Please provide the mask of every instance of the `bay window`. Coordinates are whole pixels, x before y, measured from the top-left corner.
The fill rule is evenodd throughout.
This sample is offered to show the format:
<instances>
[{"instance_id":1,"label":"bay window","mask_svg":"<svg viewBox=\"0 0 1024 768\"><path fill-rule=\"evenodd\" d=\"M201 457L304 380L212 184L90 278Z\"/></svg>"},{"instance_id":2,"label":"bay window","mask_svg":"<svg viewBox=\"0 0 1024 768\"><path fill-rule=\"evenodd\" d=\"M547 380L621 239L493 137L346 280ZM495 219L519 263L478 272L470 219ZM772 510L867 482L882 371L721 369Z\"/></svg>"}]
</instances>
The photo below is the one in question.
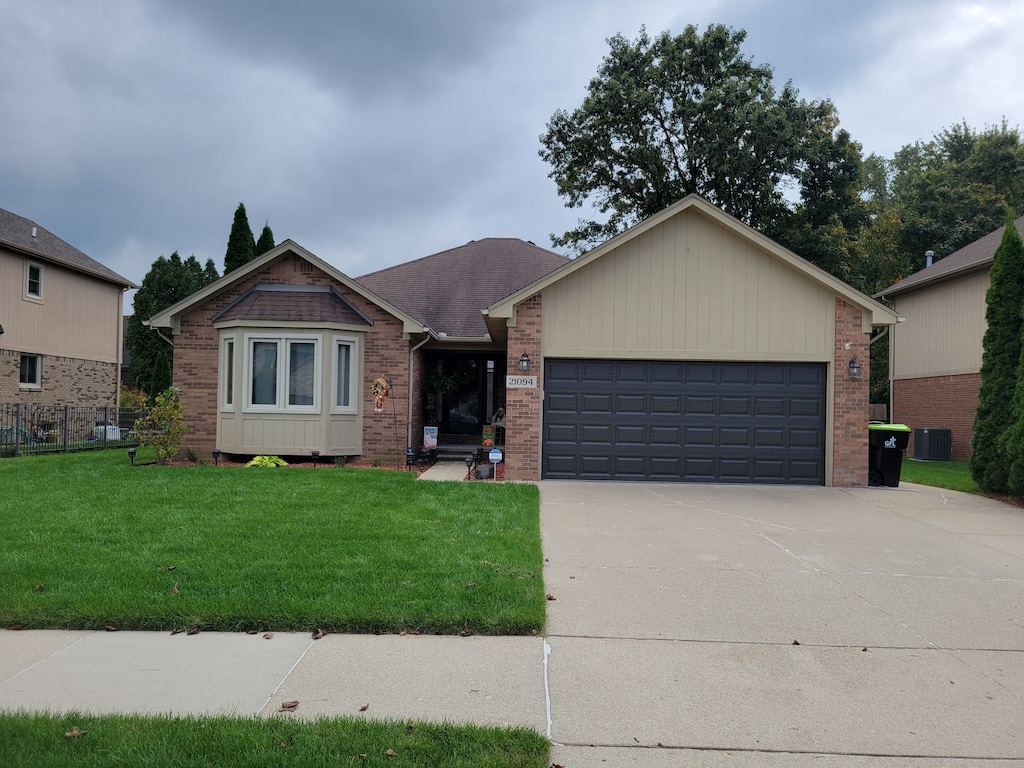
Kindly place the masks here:
<instances>
[{"instance_id":1,"label":"bay window","mask_svg":"<svg viewBox=\"0 0 1024 768\"><path fill-rule=\"evenodd\" d=\"M245 369L246 377L246 408L254 410L278 410L319 412L320 349L320 338L312 336L287 336L253 335L247 337Z\"/></svg>"}]
</instances>

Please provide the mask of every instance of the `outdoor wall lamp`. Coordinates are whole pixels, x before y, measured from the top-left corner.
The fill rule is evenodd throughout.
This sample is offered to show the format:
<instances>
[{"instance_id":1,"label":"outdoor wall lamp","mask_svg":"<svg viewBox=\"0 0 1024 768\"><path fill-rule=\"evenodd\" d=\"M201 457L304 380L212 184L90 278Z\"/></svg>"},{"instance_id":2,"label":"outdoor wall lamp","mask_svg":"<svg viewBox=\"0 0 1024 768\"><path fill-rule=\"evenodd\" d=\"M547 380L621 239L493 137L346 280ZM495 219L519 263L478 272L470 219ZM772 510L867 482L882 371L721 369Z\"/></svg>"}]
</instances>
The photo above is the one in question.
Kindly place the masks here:
<instances>
[{"instance_id":1,"label":"outdoor wall lamp","mask_svg":"<svg viewBox=\"0 0 1024 768\"><path fill-rule=\"evenodd\" d=\"M320 454L320 450L311 450L311 455L313 460L314 470L317 466L318 461Z\"/></svg>"},{"instance_id":2,"label":"outdoor wall lamp","mask_svg":"<svg viewBox=\"0 0 1024 768\"><path fill-rule=\"evenodd\" d=\"M531 362L530 358L526 352L524 351L519 360L519 370L524 372L529 371L531 366Z\"/></svg>"},{"instance_id":3,"label":"outdoor wall lamp","mask_svg":"<svg viewBox=\"0 0 1024 768\"><path fill-rule=\"evenodd\" d=\"M219 448L215 448L210 452L213 458L216 466L218 465L221 452Z\"/></svg>"},{"instance_id":4,"label":"outdoor wall lamp","mask_svg":"<svg viewBox=\"0 0 1024 768\"><path fill-rule=\"evenodd\" d=\"M855 354L850 360L848 365L849 369L849 375L851 379L859 379L861 374L861 366Z\"/></svg>"},{"instance_id":5,"label":"outdoor wall lamp","mask_svg":"<svg viewBox=\"0 0 1024 768\"><path fill-rule=\"evenodd\" d=\"M136 447L128 448L127 452L132 466L134 466L134 462L137 451Z\"/></svg>"}]
</instances>

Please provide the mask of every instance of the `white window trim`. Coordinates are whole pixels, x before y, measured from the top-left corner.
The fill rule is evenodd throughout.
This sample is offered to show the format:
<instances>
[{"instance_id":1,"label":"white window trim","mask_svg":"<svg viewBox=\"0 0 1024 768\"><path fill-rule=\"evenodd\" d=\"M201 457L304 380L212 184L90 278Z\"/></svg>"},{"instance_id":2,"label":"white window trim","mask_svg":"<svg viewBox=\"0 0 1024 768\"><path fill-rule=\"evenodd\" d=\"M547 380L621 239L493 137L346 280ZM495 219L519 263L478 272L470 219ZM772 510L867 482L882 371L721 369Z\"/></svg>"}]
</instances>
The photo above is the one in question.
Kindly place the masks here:
<instances>
[{"instance_id":1,"label":"white window trim","mask_svg":"<svg viewBox=\"0 0 1024 768\"><path fill-rule=\"evenodd\" d=\"M360 340L358 336L334 335L331 341L330 411L333 414L354 414L359 412L360 396L361 389L359 385L360 379ZM350 357L349 383L350 401L349 406L341 406L336 403L336 395L338 388L338 346L343 343L348 344L351 350Z\"/></svg>"},{"instance_id":2,"label":"white window trim","mask_svg":"<svg viewBox=\"0 0 1024 768\"><path fill-rule=\"evenodd\" d=\"M294 333L246 333L244 337L243 359L244 375L243 411L251 413L298 413L317 414L321 413L322 367L322 339L321 335ZM288 342L314 343L313 405L288 405ZM254 342L263 342L276 343L278 348L277 391L278 403L274 405L261 405L252 403L252 351Z\"/></svg>"},{"instance_id":3,"label":"white window trim","mask_svg":"<svg viewBox=\"0 0 1024 768\"><path fill-rule=\"evenodd\" d=\"M220 366L218 390L219 388L220 411L235 412L237 408L238 400L237 385L239 378L237 374L237 362L239 358L239 346L234 335L221 338ZM233 346L233 355L229 358L228 351L229 346ZM230 367L235 367L234 376L229 376L229 370ZM232 381L233 385L229 390L228 381Z\"/></svg>"},{"instance_id":4,"label":"white window trim","mask_svg":"<svg viewBox=\"0 0 1024 768\"><path fill-rule=\"evenodd\" d=\"M41 390L42 370L42 355L37 354L21 353L19 360L19 389L24 390ZM36 382L24 383L20 381L20 373L21 359L25 357L32 357L36 358Z\"/></svg>"},{"instance_id":5,"label":"white window trim","mask_svg":"<svg viewBox=\"0 0 1024 768\"><path fill-rule=\"evenodd\" d=\"M44 272L43 265L37 262L27 261L25 270L24 293L25 298L32 301L42 301L44 293ZM33 267L39 269L39 290L37 294L30 292L29 288L31 271Z\"/></svg>"}]
</instances>

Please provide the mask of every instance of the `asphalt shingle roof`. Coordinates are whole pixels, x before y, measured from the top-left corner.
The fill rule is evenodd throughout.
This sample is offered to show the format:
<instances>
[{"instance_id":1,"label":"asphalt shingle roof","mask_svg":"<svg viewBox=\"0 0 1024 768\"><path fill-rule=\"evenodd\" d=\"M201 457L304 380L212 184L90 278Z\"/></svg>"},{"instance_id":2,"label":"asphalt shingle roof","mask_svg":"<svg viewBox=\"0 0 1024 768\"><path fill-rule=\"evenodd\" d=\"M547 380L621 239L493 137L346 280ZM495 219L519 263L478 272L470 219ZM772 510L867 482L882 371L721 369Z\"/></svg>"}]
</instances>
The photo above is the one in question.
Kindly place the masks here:
<instances>
[{"instance_id":1,"label":"asphalt shingle roof","mask_svg":"<svg viewBox=\"0 0 1024 768\"><path fill-rule=\"evenodd\" d=\"M238 320L269 321L287 321L317 323L333 322L360 325L369 325L368 321L344 298L332 290L317 290L303 286L288 286L269 289L255 288L247 292L213 318L214 321Z\"/></svg>"},{"instance_id":2,"label":"asphalt shingle roof","mask_svg":"<svg viewBox=\"0 0 1024 768\"><path fill-rule=\"evenodd\" d=\"M59 264L80 272L88 274L123 287L137 287L128 280L69 244L34 222L0 208L0 245L33 255L41 260ZM36 234L33 238L33 228Z\"/></svg>"},{"instance_id":3,"label":"asphalt shingle roof","mask_svg":"<svg viewBox=\"0 0 1024 768\"><path fill-rule=\"evenodd\" d=\"M980 238L946 257L919 271L912 274L881 292L877 296L888 297L902 293L925 284L941 280L957 273L970 271L991 263L995 252L1001 241L1005 230L1004 226ZM1014 221L1017 231L1024 237L1024 215Z\"/></svg>"},{"instance_id":4,"label":"asphalt shingle roof","mask_svg":"<svg viewBox=\"0 0 1024 768\"><path fill-rule=\"evenodd\" d=\"M437 332L460 338L481 338L489 335L480 311L569 262L568 258L517 238L487 238L356 278L359 283Z\"/></svg>"}]
</instances>

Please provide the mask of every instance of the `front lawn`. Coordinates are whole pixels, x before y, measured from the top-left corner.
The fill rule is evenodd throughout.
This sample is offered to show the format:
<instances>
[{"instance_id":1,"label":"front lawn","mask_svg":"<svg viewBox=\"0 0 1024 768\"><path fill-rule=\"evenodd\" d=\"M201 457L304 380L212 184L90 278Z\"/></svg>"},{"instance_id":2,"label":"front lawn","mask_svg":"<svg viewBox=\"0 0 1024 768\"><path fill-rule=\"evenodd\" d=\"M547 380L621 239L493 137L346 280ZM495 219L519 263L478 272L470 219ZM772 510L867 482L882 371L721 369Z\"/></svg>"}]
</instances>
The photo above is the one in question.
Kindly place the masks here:
<instances>
[{"instance_id":1,"label":"front lawn","mask_svg":"<svg viewBox=\"0 0 1024 768\"><path fill-rule=\"evenodd\" d=\"M282 716L269 719L230 717L175 717L163 716L0 713L0 765L28 768L105 768L109 766L130 766L134 768L169 768L199 766L238 768L338 766L402 768L406 766L437 766L441 768L541 768L548 765L549 742L534 731L522 728L489 728L394 721L376 721L339 718L304 721Z\"/></svg>"},{"instance_id":2,"label":"front lawn","mask_svg":"<svg viewBox=\"0 0 1024 768\"><path fill-rule=\"evenodd\" d=\"M0 460L0 585L0 625L33 628L100 628L166 630L301 630L521 634L543 630L545 609L539 527L539 494L533 485L417 482L415 473L330 467L261 469L202 465L131 467L123 450Z\"/></svg>"},{"instance_id":3,"label":"front lawn","mask_svg":"<svg viewBox=\"0 0 1024 768\"><path fill-rule=\"evenodd\" d=\"M972 476L967 462L953 461L920 461L905 457L902 464L900 479L904 481L971 493L980 493L980 489Z\"/></svg>"}]
</instances>

